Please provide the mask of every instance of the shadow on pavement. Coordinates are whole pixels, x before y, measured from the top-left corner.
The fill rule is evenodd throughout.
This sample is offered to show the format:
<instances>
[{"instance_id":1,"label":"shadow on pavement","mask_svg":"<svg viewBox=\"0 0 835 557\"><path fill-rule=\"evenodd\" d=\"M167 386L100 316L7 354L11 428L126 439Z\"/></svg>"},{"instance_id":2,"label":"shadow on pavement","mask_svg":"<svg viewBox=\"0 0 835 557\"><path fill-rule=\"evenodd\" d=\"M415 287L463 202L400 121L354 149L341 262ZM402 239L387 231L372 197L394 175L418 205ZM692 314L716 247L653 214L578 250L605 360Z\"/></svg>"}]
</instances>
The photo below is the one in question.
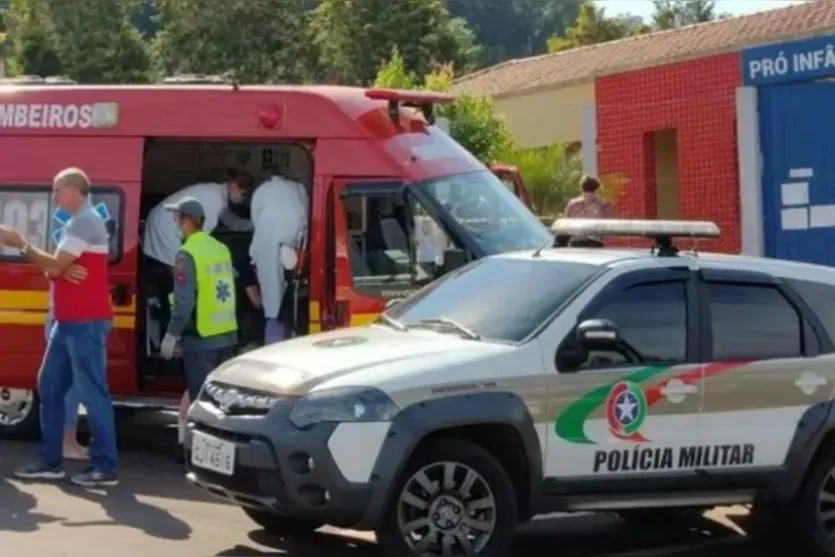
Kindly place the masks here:
<instances>
[{"instance_id":1,"label":"shadow on pavement","mask_svg":"<svg viewBox=\"0 0 835 557\"><path fill-rule=\"evenodd\" d=\"M18 532L23 533L37 531L42 524L48 524L63 520L62 518L33 512L37 505L37 501L35 497L18 489L15 485L4 478L0 478L0 532Z\"/></svg>"},{"instance_id":2,"label":"shadow on pavement","mask_svg":"<svg viewBox=\"0 0 835 557\"><path fill-rule=\"evenodd\" d=\"M187 523L176 517L167 510L138 500L132 491L130 486L123 484L118 487L103 491L88 490L61 483L60 488L67 495L80 498L93 503L100 505L111 520L104 520L76 522L69 520L64 520L63 525L67 527L109 526L133 528L139 530L152 537L171 540L186 540L190 538L193 529Z\"/></svg>"},{"instance_id":3,"label":"shadow on pavement","mask_svg":"<svg viewBox=\"0 0 835 557\"><path fill-rule=\"evenodd\" d=\"M744 538L731 528L708 519L695 520L678 525L632 524L611 515L597 514L546 518L521 526L510 554L531 557L553 557L558 548L559 554L574 557L613 557L630 555L681 556L703 557L709 555L719 557L718 548L710 549L711 544L721 544L726 540L732 542L744 542ZM297 539L274 536L261 529L249 533L253 546L239 544L216 555L220 557L274 556L303 557L323 555L330 557L364 557L378 554L372 542L325 531ZM720 555L743 557L736 549L731 547L729 552ZM694 552L684 552L683 547L690 545L698 549ZM273 552L260 550L255 545L277 550Z\"/></svg>"}]
</instances>

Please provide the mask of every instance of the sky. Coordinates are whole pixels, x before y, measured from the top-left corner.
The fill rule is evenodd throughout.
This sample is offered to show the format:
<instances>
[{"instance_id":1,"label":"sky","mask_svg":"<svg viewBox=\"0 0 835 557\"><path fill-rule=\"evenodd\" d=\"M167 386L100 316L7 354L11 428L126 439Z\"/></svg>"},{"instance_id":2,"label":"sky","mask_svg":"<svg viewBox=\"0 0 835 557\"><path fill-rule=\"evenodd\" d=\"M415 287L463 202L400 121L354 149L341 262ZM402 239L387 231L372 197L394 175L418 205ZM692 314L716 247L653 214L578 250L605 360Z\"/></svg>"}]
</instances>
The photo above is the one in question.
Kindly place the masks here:
<instances>
[{"instance_id":1,"label":"sky","mask_svg":"<svg viewBox=\"0 0 835 557\"><path fill-rule=\"evenodd\" d=\"M733 15L742 15L803 3L802 0L716 0L716 13L729 13ZM653 5L651 0L596 0L596 4L606 9L607 15L616 15L630 13L648 18L653 11Z\"/></svg>"}]
</instances>

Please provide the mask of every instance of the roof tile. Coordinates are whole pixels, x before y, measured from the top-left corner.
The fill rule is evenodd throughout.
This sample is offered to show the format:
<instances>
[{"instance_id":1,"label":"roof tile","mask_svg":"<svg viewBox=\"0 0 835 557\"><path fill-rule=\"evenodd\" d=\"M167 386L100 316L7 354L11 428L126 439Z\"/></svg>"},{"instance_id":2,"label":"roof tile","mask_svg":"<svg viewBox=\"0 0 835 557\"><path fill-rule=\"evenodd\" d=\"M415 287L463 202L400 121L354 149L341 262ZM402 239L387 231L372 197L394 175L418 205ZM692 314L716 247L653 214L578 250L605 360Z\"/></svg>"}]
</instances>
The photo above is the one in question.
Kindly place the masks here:
<instances>
[{"instance_id":1,"label":"roof tile","mask_svg":"<svg viewBox=\"0 0 835 557\"><path fill-rule=\"evenodd\" d=\"M455 82L454 88L457 92L493 96L590 80L595 77L736 50L743 47L817 35L835 30L835 0L813 0L808 3L674 29L656 32L550 54L510 60L462 77Z\"/></svg>"}]
</instances>

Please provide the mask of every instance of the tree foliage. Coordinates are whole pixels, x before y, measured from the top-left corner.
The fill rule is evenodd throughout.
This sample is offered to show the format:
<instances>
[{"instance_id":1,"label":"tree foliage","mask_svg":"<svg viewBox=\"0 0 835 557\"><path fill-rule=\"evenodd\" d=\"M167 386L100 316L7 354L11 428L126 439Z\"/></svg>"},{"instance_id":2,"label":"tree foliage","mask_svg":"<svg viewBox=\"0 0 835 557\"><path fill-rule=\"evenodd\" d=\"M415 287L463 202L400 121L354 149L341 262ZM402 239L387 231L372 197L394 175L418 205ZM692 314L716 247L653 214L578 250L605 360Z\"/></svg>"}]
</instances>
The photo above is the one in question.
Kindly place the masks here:
<instances>
[{"instance_id":1,"label":"tree foliage","mask_svg":"<svg viewBox=\"0 0 835 557\"><path fill-rule=\"evenodd\" d=\"M319 51L319 60L326 79L337 83L366 85L372 83L378 71L396 47L408 71L423 75L428 73L435 64L451 62L461 69L470 66L477 56L479 51L473 35L464 22L451 16L441 0L323 0L314 13L310 27L311 39Z\"/></svg>"},{"instance_id":2,"label":"tree foliage","mask_svg":"<svg viewBox=\"0 0 835 557\"><path fill-rule=\"evenodd\" d=\"M628 15L623 15L611 18L606 15L604 8L597 7L593 2L587 1L580 5L575 22L566 29L564 33L548 39L548 52L557 52L619 39L646 32L648 29L639 18Z\"/></svg>"},{"instance_id":3,"label":"tree foliage","mask_svg":"<svg viewBox=\"0 0 835 557\"><path fill-rule=\"evenodd\" d=\"M484 46L481 62L485 65L491 65L509 58L525 57L544 53L547 49L547 38L554 34L562 34L575 19L581 0L504 0L500 1L480 0L458 0L448 3L450 12L466 21L473 30L479 43Z\"/></svg>"},{"instance_id":4,"label":"tree foliage","mask_svg":"<svg viewBox=\"0 0 835 557\"><path fill-rule=\"evenodd\" d=\"M58 52L57 40L51 23L46 2L31 0L12 0L8 11L4 16L7 38L5 51L8 75L58 75L62 73L62 67Z\"/></svg>"},{"instance_id":5,"label":"tree foliage","mask_svg":"<svg viewBox=\"0 0 835 557\"><path fill-rule=\"evenodd\" d=\"M729 17L724 14L716 14L716 0L653 0L654 10L652 17L652 25L654 29L663 30L677 28L698 23L712 21L718 18Z\"/></svg>"},{"instance_id":6,"label":"tree foliage","mask_svg":"<svg viewBox=\"0 0 835 557\"><path fill-rule=\"evenodd\" d=\"M467 95L459 95L455 102L436 107L437 117L448 119L450 135L459 143L476 157L485 162L496 160L500 153L508 151L512 145L512 137L503 118L497 114L490 99ZM374 81L374 86L407 89L423 89L442 92L451 92L454 76L454 70L451 64L442 65L420 80L415 73L409 70L403 58L396 49L389 60L379 71Z\"/></svg>"},{"instance_id":7,"label":"tree foliage","mask_svg":"<svg viewBox=\"0 0 835 557\"><path fill-rule=\"evenodd\" d=\"M45 0L57 42L63 73L80 82L109 83L144 82L149 79L150 60L147 46L139 33L130 22L126 2L110 0L77 0L70 2L63 0ZM42 2L42 0L28 0L32 2Z\"/></svg>"},{"instance_id":8,"label":"tree foliage","mask_svg":"<svg viewBox=\"0 0 835 557\"><path fill-rule=\"evenodd\" d=\"M569 154L562 143L556 143L551 145L534 149L524 149L514 148L501 154L501 161L516 166L523 177L530 196L534 212L540 215L556 216L562 211L569 199L575 195L583 173L582 160L578 154Z\"/></svg>"},{"instance_id":9,"label":"tree foliage","mask_svg":"<svg viewBox=\"0 0 835 557\"><path fill-rule=\"evenodd\" d=\"M242 82L278 83L300 81L307 77L306 66L307 55L305 36L305 1L300 0L157 0L155 6L158 13L158 29L154 44L157 72L163 75L188 73L203 74L218 74L231 73Z\"/></svg>"}]
</instances>

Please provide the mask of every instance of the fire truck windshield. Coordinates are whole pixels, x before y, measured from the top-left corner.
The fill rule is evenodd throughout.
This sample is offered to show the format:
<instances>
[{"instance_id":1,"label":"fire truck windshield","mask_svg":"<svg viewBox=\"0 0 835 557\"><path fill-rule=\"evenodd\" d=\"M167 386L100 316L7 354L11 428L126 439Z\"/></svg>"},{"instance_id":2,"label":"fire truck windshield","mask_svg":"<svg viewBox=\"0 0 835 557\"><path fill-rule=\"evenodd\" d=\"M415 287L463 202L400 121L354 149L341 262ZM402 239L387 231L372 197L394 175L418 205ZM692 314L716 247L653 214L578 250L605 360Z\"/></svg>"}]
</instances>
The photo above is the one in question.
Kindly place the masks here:
<instances>
[{"instance_id":1,"label":"fire truck windshield","mask_svg":"<svg viewBox=\"0 0 835 557\"><path fill-rule=\"evenodd\" d=\"M483 170L430 179L416 184L422 194L431 198L454 220L461 225L487 255L540 247L552 238L552 234L520 200L490 171Z\"/></svg>"}]
</instances>

